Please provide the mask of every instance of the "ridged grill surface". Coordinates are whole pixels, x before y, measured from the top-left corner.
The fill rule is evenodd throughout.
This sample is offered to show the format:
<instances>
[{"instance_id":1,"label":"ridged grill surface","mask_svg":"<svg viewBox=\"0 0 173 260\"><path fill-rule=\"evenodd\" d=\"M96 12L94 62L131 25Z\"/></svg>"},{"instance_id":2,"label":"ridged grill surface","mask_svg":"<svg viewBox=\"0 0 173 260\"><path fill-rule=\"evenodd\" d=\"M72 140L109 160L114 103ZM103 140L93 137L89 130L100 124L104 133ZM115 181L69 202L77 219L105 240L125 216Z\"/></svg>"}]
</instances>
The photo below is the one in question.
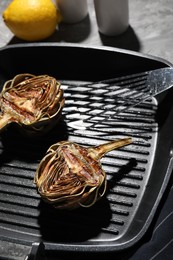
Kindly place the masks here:
<instances>
[{"instance_id":1,"label":"ridged grill surface","mask_svg":"<svg viewBox=\"0 0 173 260\"><path fill-rule=\"evenodd\" d=\"M117 115L114 112L114 108L112 103L114 98L109 97L106 101L102 96L101 89L91 86L89 92L86 87L79 87L79 82L63 82L63 86L66 100L61 121L48 136L33 140L23 137L12 127L3 133L1 137L0 148L1 153L0 174L0 229L4 230L3 237L11 235L11 239L17 239L23 242L31 242L42 239L46 241L61 243L68 243L92 241L101 242L118 239L127 231L129 226L133 219L142 199L150 174L156 148L157 134L157 123L156 118L157 104L154 98L147 101L136 107ZM84 146L97 145L114 139L123 138L129 136L133 138L133 144L111 152L106 155L101 161L105 171L107 173L108 187L105 197L98 202L92 207L87 209L81 208L74 211L60 211L56 210L49 205L43 202L37 192L36 187L33 181L35 172L38 164L44 155L49 146L57 141L67 139ZM73 85L78 83L78 87Z\"/></svg>"}]
</instances>

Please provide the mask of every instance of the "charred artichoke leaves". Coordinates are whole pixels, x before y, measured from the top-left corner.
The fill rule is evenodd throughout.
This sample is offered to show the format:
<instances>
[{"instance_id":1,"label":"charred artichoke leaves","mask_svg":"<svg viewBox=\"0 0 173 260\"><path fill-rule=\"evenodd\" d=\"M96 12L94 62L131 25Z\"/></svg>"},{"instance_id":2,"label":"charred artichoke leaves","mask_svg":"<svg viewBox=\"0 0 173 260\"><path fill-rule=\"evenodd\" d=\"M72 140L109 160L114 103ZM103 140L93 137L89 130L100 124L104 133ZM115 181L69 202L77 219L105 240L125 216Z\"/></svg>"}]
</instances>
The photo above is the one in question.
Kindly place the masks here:
<instances>
[{"instance_id":1,"label":"charred artichoke leaves","mask_svg":"<svg viewBox=\"0 0 173 260\"><path fill-rule=\"evenodd\" d=\"M60 88L61 84L53 77L46 75L41 75L37 76L30 74L25 73L16 75L13 79L6 81L0 94L0 130L4 129L7 126L12 123L17 123L18 126L28 134L41 134L46 132L52 128L57 122L64 104L63 90Z\"/></svg>"},{"instance_id":2,"label":"charred artichoke leaves","mask_svg":"<svg viewBox=\"0 0 173 260\"><path fill-rule=\"evenodd\" d=\"M44 200L59 209L74 209L81 206L86 207L91 207L99 199L104 196L107 186L106 174L100 162L100 160L107 152L129 144L132 142L131 137L118 140L112 141L102 145L87 148L72 142L66 141L62 141L52 145L48 150L38 166L35 175L35 182L39 193Z\"/></svg>"}]
</instances>

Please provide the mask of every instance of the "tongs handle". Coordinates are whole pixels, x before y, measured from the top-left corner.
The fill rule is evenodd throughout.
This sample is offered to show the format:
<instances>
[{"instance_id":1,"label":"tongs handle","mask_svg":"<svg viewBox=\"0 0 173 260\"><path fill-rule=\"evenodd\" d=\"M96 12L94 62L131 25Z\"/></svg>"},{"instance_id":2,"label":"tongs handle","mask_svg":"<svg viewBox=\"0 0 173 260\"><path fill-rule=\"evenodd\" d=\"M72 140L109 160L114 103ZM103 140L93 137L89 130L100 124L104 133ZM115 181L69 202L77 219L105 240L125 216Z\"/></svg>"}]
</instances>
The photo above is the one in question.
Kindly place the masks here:
<instances>
[{"instance_id":1,"label":"tongs handle","mask_svg":"<svg viewBox=\"0 0 173 260\"><path fill-rule=\"evenodd\" d=\"M148 75L147 81L146 82L146 86L150 88L150 95L153 96L154 96L166 90L167 90L173 86L173 68L171 67L167 67L169 68L163 68L151 71Z\"/></svg>"}]
</instances>

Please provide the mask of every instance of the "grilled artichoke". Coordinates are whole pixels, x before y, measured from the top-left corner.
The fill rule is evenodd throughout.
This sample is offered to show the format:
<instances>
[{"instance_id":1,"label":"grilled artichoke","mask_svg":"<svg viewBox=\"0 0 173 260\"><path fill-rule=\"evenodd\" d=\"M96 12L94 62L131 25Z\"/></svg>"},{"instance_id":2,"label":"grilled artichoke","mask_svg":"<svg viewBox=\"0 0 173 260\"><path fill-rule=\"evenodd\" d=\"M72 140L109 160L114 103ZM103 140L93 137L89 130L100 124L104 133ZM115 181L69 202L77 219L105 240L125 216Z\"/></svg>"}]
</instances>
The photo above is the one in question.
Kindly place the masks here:
<instances>
[{"instance_id":1,"label":"grilled artichoke","mask_svg":"<svg viewBox=\"0 0 173 260\"><path fill-rule=\"evenodd\" d=\"M40 163L35 174L35 183L42 198L47 202L51 204L56 208L63 209L73 209L79 207L79 206L88 207L92 206L95 202L105 194L107 185L106 174L101 165L100 160L104 154L112 150L129 144L132 142L131 138L125 138L125 139L114 141L94 147L86 148L75 143L66 141L62 141L52 145L48 150L45 156Z\"/></svg>"},{"instance_id":2,"label":"grilled artichoke","mask_svg":"<svg viewBox=\"0 0 173 260\"><path fill-rule=\"evenodd\" d=\"M47 75L43 75L37 76L30 74L18 74L12 79L6 82L3 87L2 91L0 95L0 130L2 129L11 123L14 122L18 124L22 130L29 134L40 134L44 133L54 126L57 121L62 109L64 104L63 91L60 87L60 83L56 81L56 79L52 77Z\"/></svg>"}]
</instances>

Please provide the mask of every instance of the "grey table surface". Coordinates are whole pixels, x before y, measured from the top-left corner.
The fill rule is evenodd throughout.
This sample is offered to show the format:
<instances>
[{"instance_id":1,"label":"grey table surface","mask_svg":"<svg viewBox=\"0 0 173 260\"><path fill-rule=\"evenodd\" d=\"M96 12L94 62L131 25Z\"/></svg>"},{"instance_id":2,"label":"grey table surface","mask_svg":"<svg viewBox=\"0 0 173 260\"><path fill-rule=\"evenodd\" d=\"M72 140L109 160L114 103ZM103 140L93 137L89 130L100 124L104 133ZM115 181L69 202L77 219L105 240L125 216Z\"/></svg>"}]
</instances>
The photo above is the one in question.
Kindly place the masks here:
<instances>
[{"instance_id":1,"label":"grey table surface","mask_svg":"<svg viewBox=\"0 0 173 260\"><path fill-rule=\"evenodd\" d=\"M122 35L115 37L107 37L100 34L98 30L93 3L93 0L88 0L88 16L81 22L77 24L73 24L69 25L61 24L54 34L49 38L44 41L48 42L75 43L79 44L97 46L109 46L132 50L146 54L148 54L163 58L172 63L173 63L173 50L172 46L173 34L173 0L129 0L129 8L130 24L128 30ZM2 17L2 13L7 6L12 1L8 0L0 0L0 48L8 44L18 43L22 42L13 35L4 23Z\"/></svg>"}]
</instances>

